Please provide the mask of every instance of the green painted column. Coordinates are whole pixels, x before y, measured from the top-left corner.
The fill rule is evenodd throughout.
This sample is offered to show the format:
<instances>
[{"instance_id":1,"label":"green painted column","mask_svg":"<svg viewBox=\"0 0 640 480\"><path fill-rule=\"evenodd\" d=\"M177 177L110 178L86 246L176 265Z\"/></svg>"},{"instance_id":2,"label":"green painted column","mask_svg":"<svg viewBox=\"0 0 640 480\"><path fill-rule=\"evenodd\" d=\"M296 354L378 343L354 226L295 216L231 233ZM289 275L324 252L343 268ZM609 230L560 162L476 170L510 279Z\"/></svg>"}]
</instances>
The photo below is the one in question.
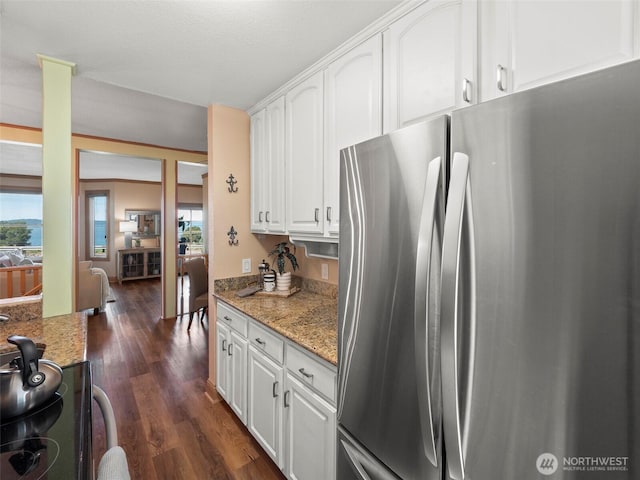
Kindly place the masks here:
<instances>
[{"instance_id":1,"label":"green painted column","mask_svg":"<svg viewBox=\"0 0 640 480\"><path fill-rule=\"evenodd\" d=\"M71 121L71 79L75 72L75 64L42 55L37 55L42 72L43 99L42 108L43 113L42 134L43 147L42 152L43 171L42 180L43 204L43 318L72 313L73 309L73 270L74 266L73 257L74 226L73 216L75 199L73 197L74 186L72 158Z\"/></svg>"},{"instance_id":2,"label":"green painted column","mask_svg":"<svg viewBox=\"0 0 640 480\"><path fill-rule=\"evenodd\" d=\"M176 317L177 311L177 287L176 280L177 276L176 267L176 263L177 259L176 254L178 238L176 221L177 215L177 162L165 159L163 162L163 194L162 203L163 241L162 256L164 263L164 268L162 290L162 294L163 302L161 312L161 318L166 319Z\"/></svg>"}]
</instances>

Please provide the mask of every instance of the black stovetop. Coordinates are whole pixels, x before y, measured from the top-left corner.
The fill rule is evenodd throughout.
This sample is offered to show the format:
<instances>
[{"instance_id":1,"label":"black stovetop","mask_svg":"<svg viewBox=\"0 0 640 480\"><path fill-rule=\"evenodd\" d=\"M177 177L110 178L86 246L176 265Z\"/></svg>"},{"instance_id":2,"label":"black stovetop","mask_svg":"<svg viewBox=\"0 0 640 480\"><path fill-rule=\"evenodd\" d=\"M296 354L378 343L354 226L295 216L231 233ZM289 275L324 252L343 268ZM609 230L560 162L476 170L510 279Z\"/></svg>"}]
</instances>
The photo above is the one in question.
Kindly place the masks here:
<instances>
[{"instance_id":1,"label":"black stovetop","mask_svg":"<svg viewBox=\"0 0 640 480\"><path fill-rule=\"evenodd\" d=\"M5 480L22 479L27 480L44 479L87 480L92 478L91 435L91 421L92 381L89 361L63 367L63 380L58 392L45 404L24 415L2 422L0 433L0 479Z\"/></svg>"}]
</instances>

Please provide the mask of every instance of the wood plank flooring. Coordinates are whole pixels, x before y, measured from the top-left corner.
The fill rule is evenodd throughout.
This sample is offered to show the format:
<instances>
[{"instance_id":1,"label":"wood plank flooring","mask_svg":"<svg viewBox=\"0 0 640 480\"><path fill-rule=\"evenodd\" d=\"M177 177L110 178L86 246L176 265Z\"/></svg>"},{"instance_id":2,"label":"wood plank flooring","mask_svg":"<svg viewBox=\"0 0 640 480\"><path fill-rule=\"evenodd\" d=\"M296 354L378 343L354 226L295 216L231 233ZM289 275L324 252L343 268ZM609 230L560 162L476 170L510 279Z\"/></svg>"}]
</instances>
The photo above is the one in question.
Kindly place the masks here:
<instances>
[{"instance_id":1,"label":"wood plank flooring","mask_svg":"<svg viewBox=\"0 0 640 480\"><path fill-rule=\"evenodd\" d=\"M205 395L208 372L208 319L202 325L195 318L191 330L187 333L188 316L171 320L160 320L160 279L150 279L111 285L116 302L107 304L106 312L88 316L88 340L87 355L91 363L94 383L104 389L112 403L117 421L119 443L126 452L132 479L149 480L179 479L282 480L283 476L217 393L213 401ZM94 403L93 424L93 448L96 467L105 450L104 424L98 408Z\"/></svg>"}]
</instances>

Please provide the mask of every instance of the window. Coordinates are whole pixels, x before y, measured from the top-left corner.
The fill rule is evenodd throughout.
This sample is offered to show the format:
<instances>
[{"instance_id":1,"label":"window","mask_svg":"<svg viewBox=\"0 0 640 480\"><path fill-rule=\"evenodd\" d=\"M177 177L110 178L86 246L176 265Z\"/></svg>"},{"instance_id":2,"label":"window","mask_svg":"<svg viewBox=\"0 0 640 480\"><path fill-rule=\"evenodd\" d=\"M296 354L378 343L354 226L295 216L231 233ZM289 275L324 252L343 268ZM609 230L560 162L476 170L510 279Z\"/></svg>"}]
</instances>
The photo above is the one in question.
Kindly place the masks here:
<instances>
[{"instance_id":1,"label":"window","mask_svg":"<svg viewBox=\"0 0 640 480\"><path fill-rule=\"evenodd\" d=\"M179 241L179 254L199 254L205 252L204 246L205 242L203 223L203 212L202 205L180 205L178 209L178 228L177 237Z\"/></svg>"},{"instance_id":2,"label":"window","mask_svg":"<svg viewBox=\"0 0 640 480\"><path fill-rule=\"evenodd\" d=\"M42 246L42 192L24 191L17 190L0 192L0 246L20 247L23 252L37 255L41 254Z\"/></svg>"},{"instance_id":3,"label":"window","mask_svg":"<svg viewBox=\"0 0 640 480\"><path fill-rule=\"evenodd\" d=\"M109 231L109 195L108 191L86 191L86 222L85 226L87 255L88 259L108 259Z\"/></svg>"}]
</instances>

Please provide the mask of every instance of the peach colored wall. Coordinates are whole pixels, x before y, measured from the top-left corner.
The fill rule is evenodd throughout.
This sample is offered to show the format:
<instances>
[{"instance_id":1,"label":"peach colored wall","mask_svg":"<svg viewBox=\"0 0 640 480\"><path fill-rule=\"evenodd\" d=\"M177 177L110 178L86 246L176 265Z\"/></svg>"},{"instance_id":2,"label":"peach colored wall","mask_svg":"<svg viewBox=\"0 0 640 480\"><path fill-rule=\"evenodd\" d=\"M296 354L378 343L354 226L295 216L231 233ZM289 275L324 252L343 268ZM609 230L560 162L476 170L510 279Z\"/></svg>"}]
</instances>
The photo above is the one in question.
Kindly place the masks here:
<instances>
[{"instance_id":1,"label":"peach colored wall","mask_svg":"<svg viewBox=\"0 0 640 480\"><path fill-rule=\"evenodd\" d=\"M337 260L312 257L307 257L305 247L297 247L295 253L300 268L294 274L302 277L325 282L337 285L338 281L338 264ZM284 241L288 241L288 236L259 234L253 234L267 252L271 251L277 243ZM321 270L323 262L328 265L329 276L328 280L322 279ZM264 258L273 265L274 257L262 257L257 259L252 259L252 266L256 266Z\"/></svg>"},{"instance_id":2,"label":"peach colored wall","mask_svg":"<svg viewBox=\"0 0 640 480\"><path fill-rule=\"evenodd\" d=\"M305 257L304 248L299 248L296 253L296 257L300 266L300 270L296 273L302 277L303 277L338 285L338 261L333 259L328 259L312 257ZM328 280L322 279L321 272L321 266L323 263L327 263L329 276Z\"/></svg>"},{"instance_id":3,"label":"peach colored wall","mask_svg":"<svg viewBox=\"0 0 640 480\"><path fill-rule=\"evenodd\" d=\"M252 258L252 274L257 273L257 265L260 259L266 256L266 248L250 231L250 158L249 135L249 118L246 112L223 106L215 105L209 107L208 115L209 141L209 165L208 186L210 203L209 214L210 280L238 276L242 275L242 258ZM238 193L229 193L226 180L231 173L237 180ZM238 246L230 246L227 233L232 225L237 232Z\"/></svg>"},{"instance_id":4,"label":"peach colored wall","mask_svg":"<svg viewBox=\"0 0 640 480\"><path fill-rule=\"evenodd\" d=\"M178 201L179 203L202 204L203 202L203 186L189 185L179 184L177 189Z\"/></svg>"},{"instance_id":5,"label":"peach colored wall","mask_svg":"<svg viewBox=\"0 0 640 480\"><path fill-rule=\"evenodd\" d=\"M78 250L80 259L86 259L86 241L84 236L86 219L85 206L85 192L94 190L109 191L109 205L111 217L109 227L109 233L111 253L106 261L94 260L94 265L104 269L112 280L117 277L116 264L116 250L124 247L124 234L118 231L119 223L125 219L125 209L152 210L160 211L162 189L160 183L121 181L81 181L80 186L80 199L78 225ZM153 239L144 239L141 246L157 247L158 243Z\"/></svg>"}]
</instances>

